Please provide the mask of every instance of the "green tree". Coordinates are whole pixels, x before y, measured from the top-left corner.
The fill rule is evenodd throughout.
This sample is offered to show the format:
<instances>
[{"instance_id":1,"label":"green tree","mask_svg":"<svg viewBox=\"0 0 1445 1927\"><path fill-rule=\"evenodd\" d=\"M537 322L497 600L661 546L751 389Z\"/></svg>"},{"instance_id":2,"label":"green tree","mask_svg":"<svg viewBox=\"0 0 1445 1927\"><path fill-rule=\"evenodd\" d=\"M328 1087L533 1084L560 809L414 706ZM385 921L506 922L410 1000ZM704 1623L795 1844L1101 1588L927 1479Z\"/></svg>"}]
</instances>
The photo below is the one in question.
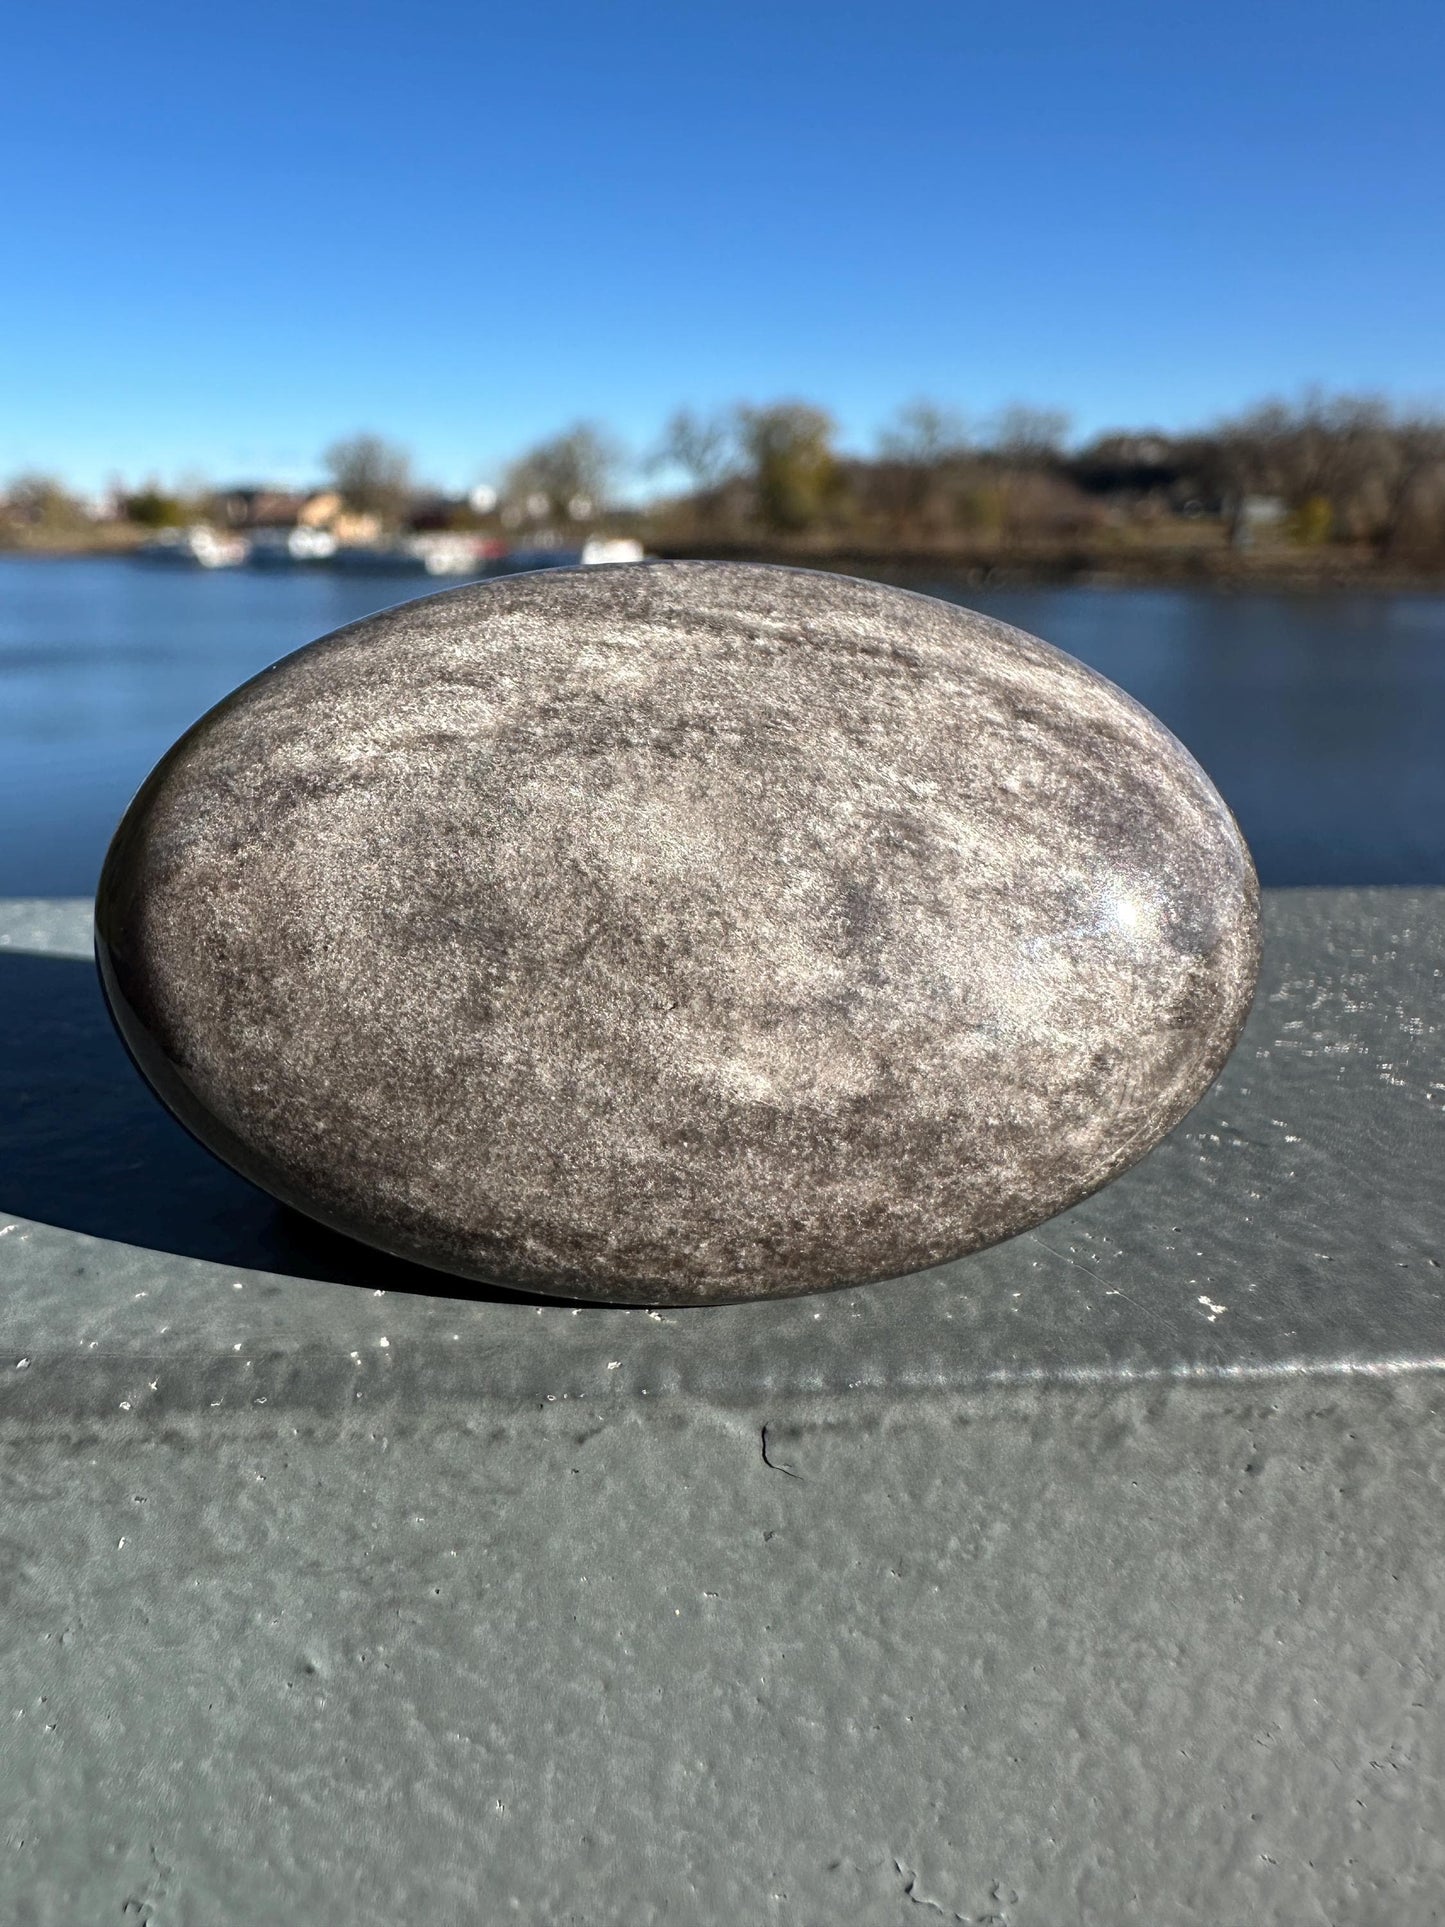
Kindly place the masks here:
<instances>
[{"instance_id":1,"label":"green tree","mask_svg":"<svg viewBox=\"0 0 1445 1927\"><path fill-rule=\"evenodd\" d=\"M181 496L163 490L156 482L148 482L139 490L123 498L122 507L126 519L138 527L157 529L183 526L189 519L189 505Z\"/></svg>"},{"instance_id":2,"label":"green tree","mask_svg":"<svg viewBox=\"0 0 1445 1927\"><path fill-rule=\"evenodd\" d=\"M837 429L830 415L809 403L790 401L760 407L744 405L737 412L737 434L747 459L757 496L759 514L768 526L782 532L799 532L821 521L841 492L842 474L832 445Z\"/></svg>"}]
</instances>

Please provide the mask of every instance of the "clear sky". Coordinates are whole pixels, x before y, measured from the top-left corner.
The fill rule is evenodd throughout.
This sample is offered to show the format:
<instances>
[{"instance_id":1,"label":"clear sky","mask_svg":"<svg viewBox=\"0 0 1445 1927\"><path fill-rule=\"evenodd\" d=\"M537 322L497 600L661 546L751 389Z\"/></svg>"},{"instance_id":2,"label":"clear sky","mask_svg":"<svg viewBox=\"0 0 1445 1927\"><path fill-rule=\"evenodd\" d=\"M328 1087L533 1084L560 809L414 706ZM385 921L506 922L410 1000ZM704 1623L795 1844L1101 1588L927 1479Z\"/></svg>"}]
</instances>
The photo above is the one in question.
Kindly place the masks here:
<instances>
[{"instance_id":1,"label":"clear sky","mask_svg":"<svg viewBox=\"0 0 1445 1927\"><path fill-rule=\"evenodd\" d=\"M520 444L586 416L645 449L672 407L801 396L825 403L859 447L900 401L925 393L980 415L1016 397L1070 408L1082 433L1115 424L1180 426L1309 382L1445 401L1445 13L1438 0L1225 0L1200 8L1152 0L955 0L941 5L659 0L495 6L430 0L214 7L56 3L13 8L0 48L0 475L38 464L92 487L108 476L306 477L331 438L365 426L409 443L424 474L454 486L493 476Z\"/></svg>"}]
</instances>

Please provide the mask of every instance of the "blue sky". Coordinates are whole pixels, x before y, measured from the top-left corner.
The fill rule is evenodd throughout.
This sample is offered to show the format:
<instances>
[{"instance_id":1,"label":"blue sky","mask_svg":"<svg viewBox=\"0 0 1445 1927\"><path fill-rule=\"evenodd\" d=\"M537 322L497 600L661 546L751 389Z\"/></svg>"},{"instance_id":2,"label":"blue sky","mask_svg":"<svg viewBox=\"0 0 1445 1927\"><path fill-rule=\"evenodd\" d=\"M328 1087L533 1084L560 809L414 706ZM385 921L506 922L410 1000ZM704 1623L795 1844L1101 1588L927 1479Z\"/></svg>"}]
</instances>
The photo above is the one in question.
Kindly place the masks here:
<instances>
[{"instance_id":1,"label":"blue sky","mask_svg":"<svg viewBox=\"0 0 1445 1927\"><path fill-rule=\"evenodd\" d=\"M674 406L800 395L827 404L858 447L902 400L925 393L979 415L1017 397L1071 408L1081 433L1120 423L1180 426L1310 382L1444 401L1445 16L1436 0L1103 4L689 4L295 6L66 5L15 9L6 30L0 140L0 475L37 464L94 487L108 475L309 476L328 440L366 426L408 442L424 474L453 486L491 477L520 445L582 416L603 419L641 450Z\"/></svg>"}]
</instances>

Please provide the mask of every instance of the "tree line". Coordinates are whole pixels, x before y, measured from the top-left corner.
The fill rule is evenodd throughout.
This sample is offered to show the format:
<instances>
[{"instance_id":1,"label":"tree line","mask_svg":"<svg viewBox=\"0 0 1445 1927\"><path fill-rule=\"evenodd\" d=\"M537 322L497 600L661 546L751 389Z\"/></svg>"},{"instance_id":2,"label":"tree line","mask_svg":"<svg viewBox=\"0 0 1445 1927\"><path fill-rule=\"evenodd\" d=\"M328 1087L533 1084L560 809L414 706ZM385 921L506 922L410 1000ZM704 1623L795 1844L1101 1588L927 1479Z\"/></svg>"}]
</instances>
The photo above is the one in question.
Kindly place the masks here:
<instances>
[{"instance_id":1,"label":"tree line","mask_svg":"<svg viewBox=\"0 0 1445 1927\"><path fill-rule=\"evenodd\" d=\"M688 481L682 508L697 526L799 535L833 529L910 547L966 538L999 543L1086 539L1111 530L1137 537L1193 521L1222 523L1231 539L1241 543L1262 528L1300 546L1350 545L1389 559L1445 564L1445 416L1367 396L1309 394L1297 401L1270 400L1203 430L1179 434L1147 429L1115 431L1072 444L1069 417L1063 410L1013 406L975 425L956 410L925 399L909 403L880 433L869 456L839 452L834 421L825 410L801 401L708 416L680 410L669 424L657 457Z\"/></svg>"},{"instance_id":2,"label":"tree line","mask_svg":"<svg viewBox=\"0 0 1445 1927\"><path fill-rule=\"evenodd\" d=\"M909 549L1127 540L1171 539L1192 522L1219 527L1238 544L1266 537L1307 547L1343 545L1389 560L1445 567L1445 415L1368 396L1310 393L1296 400L1271 400L1198 431L1119 430L1077 442L1064 410L1016 405L977 421L940 402L920 398L901 408L866 454L841 447L837 421L824 407L802 399L673 414L654 448L633 457L600 425L583 421L532 446L506 467L498 487L455 499L421 484L405 447L370 433L333 443L322 460L329 483L350 510L385 526L494 527L524 535L620 517L675 544L771 542ZM25 475L5 489L0 517L14 528L65 528L94 515L53 476ZM208 517L216 511L216 491L146 487L117 493L112 514L144 528Z\"/></svg>"}]
</instances>

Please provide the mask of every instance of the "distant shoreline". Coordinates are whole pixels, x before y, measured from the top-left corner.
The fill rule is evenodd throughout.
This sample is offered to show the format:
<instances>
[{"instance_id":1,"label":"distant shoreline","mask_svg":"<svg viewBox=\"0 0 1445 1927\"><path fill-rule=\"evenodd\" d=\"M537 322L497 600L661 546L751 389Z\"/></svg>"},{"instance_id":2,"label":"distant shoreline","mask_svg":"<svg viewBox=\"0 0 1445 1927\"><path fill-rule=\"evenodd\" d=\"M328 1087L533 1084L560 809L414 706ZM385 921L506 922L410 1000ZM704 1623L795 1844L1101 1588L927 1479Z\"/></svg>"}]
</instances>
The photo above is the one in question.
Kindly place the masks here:
<instances>
[{"instance_id":1,"label":"distant shoreline","mask_svg":"<svg viewBox=\"0 0 1445 1927\"><path fill-rule=\"evenodd\" d=\"M1381 561L1367 553L1336 549L1327 553L1270 547L1240 552L1222 547L1149 545L1134 548L1094 545L982 547L891 547L827 542L823 540L689 541L651 534L634 526L652 556L662 559L751 561L851 574L917 585L932 579L979 589L1089 587L1216 590L1223 592L1370 593L1445 592L1445 568L1417 568ZM52 561L128 558L151 531L126 531L88 542L0 544L0 557Z\"/></svg>"},{"instance_id":2,"label":"distant shoreline","mask_svg":"<svg viewBox=\"0 0 1445 1927\"><path fill-rule=\"evenodd\" d=\"M1414 569L1358 555L1188 549L1127 551L1091 548L973 550L872 548L775 543L680 545L658 540L649 544L649 552L663 559L753 560L917 584L931 578L983 589L1081 587L1287 591L1303 593L1378 592L1445 592L1445 569Z\"/></svg>"}]
</instances>

